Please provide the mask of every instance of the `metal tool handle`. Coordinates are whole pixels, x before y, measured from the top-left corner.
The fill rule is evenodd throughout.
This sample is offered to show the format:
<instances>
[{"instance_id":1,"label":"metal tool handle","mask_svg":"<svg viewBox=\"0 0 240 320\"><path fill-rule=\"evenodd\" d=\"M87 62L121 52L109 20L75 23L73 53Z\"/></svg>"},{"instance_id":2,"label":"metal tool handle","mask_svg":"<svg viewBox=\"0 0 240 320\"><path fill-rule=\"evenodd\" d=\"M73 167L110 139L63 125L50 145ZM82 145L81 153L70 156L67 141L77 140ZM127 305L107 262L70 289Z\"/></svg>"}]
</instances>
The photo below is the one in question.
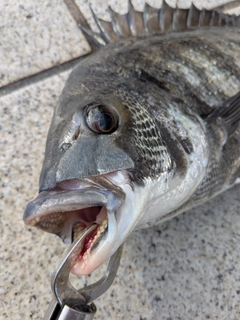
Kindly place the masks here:
<instances>
[{"instance_id":1,"label":"metal tool handle","mask_svg":"<svg viewBox=\"0 0 240 320\"><path fill-rule=\"evenodd\" d=\"M58 317L61 311L61 307L56 299L57 298L53 298L50 303L48 308L44 316L43 320L56 320Z\"/></svg>"},{"instance_id":2,"label":"metal tool handle","mask_svg":"<svg viewBox=\"0 0 240 320\"><path fill-rule=\"evenodd\" d=\"M71 307L67 305L64 305L63 309L55 298L53 298L45 315L43 319L44 320L92 320L96 312L96 307L94 303L92 303L89 305L75 305Z\"/></svg>"},{"instance_id":3,"label":"metal tool handle","mask_svg":"<svg viewBox=\"0 0 240 320\"><path fill-rule=\"evenodd\" d=\"M93 301L99 297L110 287L114 280L119 266L123 248L122 244L112 256L109 261L107 269L104 276L97 282L88 286L78 290L71 285L69 279L69 274L83 246L85 237L95 226L90 226L85 231L80 238L75 240L66 252L60 262L60 263L52 276L52 290L54 294L54 298L53 298L43 320L92 320L97 310L93 302Z\"/></svg>"},{"instance_id":4,"label":"metal tool handle","mask_svg":"<svg viewBox=\"0 0 240 320\"><path fill-rule=\"evenodd\" d=\"M70 308L69 306L65 305L62 310L59 318L57 319L60 320L92 320L96 312L96 308L94 304L93 303L90 305L88 306L93 310L90 312L84 312L81 310L77 310L77 306L76 309Z\"/></svg>"}]
</instances>

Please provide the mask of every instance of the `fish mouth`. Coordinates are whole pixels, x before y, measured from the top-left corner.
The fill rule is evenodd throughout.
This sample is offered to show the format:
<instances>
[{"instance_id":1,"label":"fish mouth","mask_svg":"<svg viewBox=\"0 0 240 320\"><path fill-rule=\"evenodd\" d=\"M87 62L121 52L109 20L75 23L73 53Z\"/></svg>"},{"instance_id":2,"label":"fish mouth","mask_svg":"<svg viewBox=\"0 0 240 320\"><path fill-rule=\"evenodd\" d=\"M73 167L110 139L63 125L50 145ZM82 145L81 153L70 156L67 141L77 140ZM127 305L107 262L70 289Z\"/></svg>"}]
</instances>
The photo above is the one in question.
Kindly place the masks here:
<instances>
[{"instance_id":1,"label":"fish mouth","mask_svg":"<svg viewBox=\"0 0 240 320\"><path fill-rule=\"evenodd\" d=\"M25 224L39 228L47 232L56 234L66 243L70 243L82 234L87 227L91 225L96 226L93 230L85 239L84 245L82 250L79 254L76 264L72 269L72 272L78 275L89 274L100 265L116 251L121 244L115 244L118 237L118 221L122 219L118 215L119 209L124 202L125 194L121 188L117 186L104 176L90 178L69 180L58 183L55 188L50 190L41 192L34 200L27 205L23 217Z\"/></svg>"}]
</instances>

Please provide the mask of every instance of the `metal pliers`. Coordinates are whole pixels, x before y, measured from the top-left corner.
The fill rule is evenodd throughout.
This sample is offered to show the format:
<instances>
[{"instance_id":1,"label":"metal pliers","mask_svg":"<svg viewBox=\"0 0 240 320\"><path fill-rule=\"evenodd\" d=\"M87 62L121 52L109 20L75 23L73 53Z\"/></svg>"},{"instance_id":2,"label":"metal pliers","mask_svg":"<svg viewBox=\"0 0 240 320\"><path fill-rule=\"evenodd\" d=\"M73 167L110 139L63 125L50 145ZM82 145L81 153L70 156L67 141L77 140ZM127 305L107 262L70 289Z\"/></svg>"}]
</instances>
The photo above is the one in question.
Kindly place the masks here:
<instances>
[{"instance_id":1,"label":"metal pliers","mask_svg":"<svg viewBox=\"0 0 240 320\"><path fill-rule=\"evenodd\" d=\"M59 265L53 274L52 277L51 285L54 296L44 317L43 320L89 320L93 319L97 309L93 301L104 293L111 285L116 275L122 254L123 245L118 249L114 255L110 258L107 269L104 276L99 281L80 290L75 289L69 282L69 274L77 258L83 247L85 238L88 233L92 231L94 227L91 226L84 231L80 238L75 240L64 255Z\"/></svg>"}]
</instances>

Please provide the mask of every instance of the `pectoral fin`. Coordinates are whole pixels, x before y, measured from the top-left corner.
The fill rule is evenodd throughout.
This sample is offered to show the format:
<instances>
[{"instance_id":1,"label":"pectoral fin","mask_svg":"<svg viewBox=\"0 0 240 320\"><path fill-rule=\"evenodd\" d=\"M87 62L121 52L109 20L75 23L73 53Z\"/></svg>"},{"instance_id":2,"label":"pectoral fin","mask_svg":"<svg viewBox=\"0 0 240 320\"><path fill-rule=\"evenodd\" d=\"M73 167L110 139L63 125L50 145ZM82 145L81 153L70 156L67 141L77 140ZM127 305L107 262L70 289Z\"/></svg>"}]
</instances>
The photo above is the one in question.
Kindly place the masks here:
<instances>
[{"instance_id":1,"label":"pectoral fin","mask_svg":"<svg viewBox=\"0 0 240 320\"><path fill-rule=\"evenodd\" d=\"M206 119L208 123L215 122L218 120L216 119L221 119L226 129L228 136L232 135L239 125L240 121L240 90L238 93L222 103L222 105L216 108Z\"/></svg>"}]
</instances>

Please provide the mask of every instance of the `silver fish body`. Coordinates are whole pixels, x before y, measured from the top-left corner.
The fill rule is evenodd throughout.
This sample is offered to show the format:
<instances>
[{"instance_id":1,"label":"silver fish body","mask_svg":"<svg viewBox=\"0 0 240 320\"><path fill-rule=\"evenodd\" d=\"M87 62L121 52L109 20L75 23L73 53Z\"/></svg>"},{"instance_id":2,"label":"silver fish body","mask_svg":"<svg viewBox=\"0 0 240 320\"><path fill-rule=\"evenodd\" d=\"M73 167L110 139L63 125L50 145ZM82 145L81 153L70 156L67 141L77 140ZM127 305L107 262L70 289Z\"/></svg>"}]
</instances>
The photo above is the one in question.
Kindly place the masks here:
<instances>
[{"instance_id":1,"label":"silver fish body","mask_svg":"<svg viewBox=\"0 0 240 320\"><path fill-rule=\"evenodd\" d=\"M84 59L72 72L65 86L54 114L48 136L44 163L40 179L40 195L27 206L24 217L26 223L57 234L65 241L71 240L72 230L82 229L90 224L96 224L96 229L73 271L78 274L86 274L91 272L116 251L134 229L147 227L166 220L209 199L239 182L240 176L240 28L236 26L206 26L189 30L177 30L160 34L148 34L142 37L132 36L109 44Z\"/></svg>"}]
</instances>

